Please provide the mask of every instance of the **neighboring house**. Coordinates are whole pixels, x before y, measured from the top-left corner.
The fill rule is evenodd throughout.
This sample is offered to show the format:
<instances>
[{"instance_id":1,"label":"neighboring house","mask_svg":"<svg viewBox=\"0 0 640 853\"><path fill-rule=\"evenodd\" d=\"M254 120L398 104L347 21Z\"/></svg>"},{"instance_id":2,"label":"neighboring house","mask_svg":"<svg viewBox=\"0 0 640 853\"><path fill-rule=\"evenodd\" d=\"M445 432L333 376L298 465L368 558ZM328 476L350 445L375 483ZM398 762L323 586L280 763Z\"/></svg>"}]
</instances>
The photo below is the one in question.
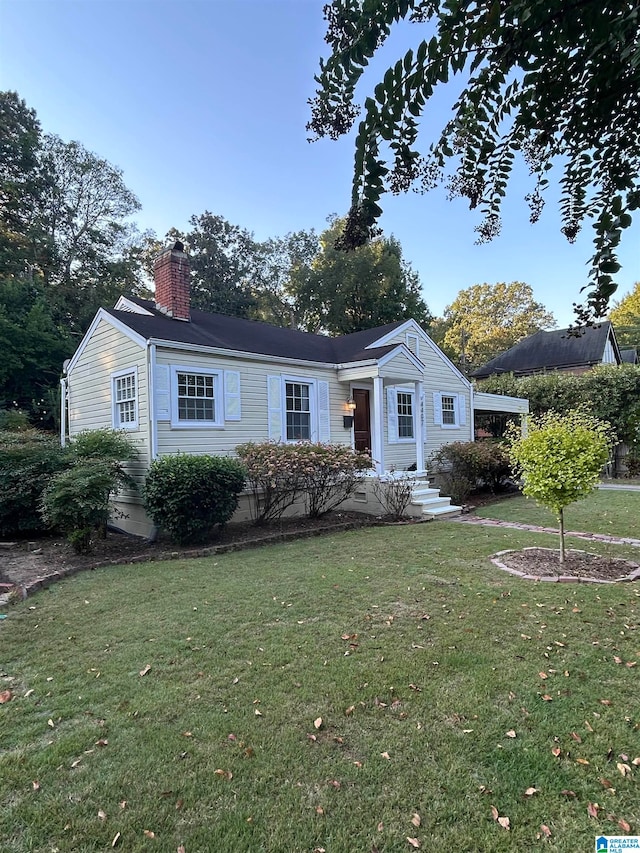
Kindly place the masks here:
<instances>
[{"instance_id":1,"label":"neighboring house","mask_svg":"<svg viewBox=\"0 0 640 853\"><path fill-rule=\"evenodd\" d=\"M512 373L517 376L556 371L578 374L583 373L600 364L620 364L623 360L616 339L612 324L607 320L598 325L581 329L579 336L570 336L567 329L538 332L524 339L474 372L472 376L476 379L483 379L495 374L504 373Z\"/></svg>"},{"instance_id":2,"label":"neighboring house","mask_svg":"<svg viewBox=\"0 0 640 853\"><path fill-rule=\"evenodd\" d=\"M453 365L414 320L402 321L336 338L271 326L264 323L189 309L189 262L180 242L159 254L155 266L155 302L120 297L114 309L100 309L67 367L63 385L62 439L88 429L111 427L127 431L139 449L138 474L141 481L150 462L160 455L182 452L233 455L238 444L248 441L292 442L306 440L346 444L371 453L376 472L411 469L424 474L425 459L445 442L473 439L473 385ZM118 505L129 517L120 525L131 532L148 534L151 528L137 494L118 495ZM510 398L495 397L497 407ZM524 400L510 411L523 411Z\"/></svg>"}]
</instances>

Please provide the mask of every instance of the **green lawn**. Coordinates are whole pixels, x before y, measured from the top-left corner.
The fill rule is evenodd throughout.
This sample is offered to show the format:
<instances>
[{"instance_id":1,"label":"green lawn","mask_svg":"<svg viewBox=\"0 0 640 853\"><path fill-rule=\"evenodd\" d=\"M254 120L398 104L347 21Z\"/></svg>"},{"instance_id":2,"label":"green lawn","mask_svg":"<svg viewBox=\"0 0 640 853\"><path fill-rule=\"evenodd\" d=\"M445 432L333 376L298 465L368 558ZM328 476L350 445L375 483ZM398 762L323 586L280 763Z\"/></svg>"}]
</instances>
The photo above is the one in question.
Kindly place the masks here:
<instances>
[{"instance_id":1,"label":"green lawn","mask_svg":"<svg viewBox=\"0 0 640 853\"><path fill-rule=\"evenodd\" d=\"M597 490L588 497L567 507L565 511L565 527L567 531L593 532L623 537L640 538L640 491ZM538 505L531 499L520 496L478 508L476 514L483 517L544 526L557 527L557 521L553 513Z\"/></svg>"},{"instance_id":2,"label":"green lawn","mask_svg":"<svg viewBox=\"0 0 640 853\"><path fill-rule=\"evenodd\" d=\"M425 525L376 528L199 560L117 567L80 574L10 609L0 625L0 689L12 689L13 700L0 706L0 847L4 853L107 851L115 850L202 853L357 853L411 851L410 837L428 851L591 851L596 835L622 833L618 820L640 833L640 798L638 668L626 665L640 660L640 585L562 585L525 582L498 571L487 558L498 549L556 542L552 536L439 522ZM594 550L637 557L637 550L595 544ZM507 831L492 818L492 805L511 822ZM597 802L597 819L586 811Z\"/></svg>"}]
</instances>

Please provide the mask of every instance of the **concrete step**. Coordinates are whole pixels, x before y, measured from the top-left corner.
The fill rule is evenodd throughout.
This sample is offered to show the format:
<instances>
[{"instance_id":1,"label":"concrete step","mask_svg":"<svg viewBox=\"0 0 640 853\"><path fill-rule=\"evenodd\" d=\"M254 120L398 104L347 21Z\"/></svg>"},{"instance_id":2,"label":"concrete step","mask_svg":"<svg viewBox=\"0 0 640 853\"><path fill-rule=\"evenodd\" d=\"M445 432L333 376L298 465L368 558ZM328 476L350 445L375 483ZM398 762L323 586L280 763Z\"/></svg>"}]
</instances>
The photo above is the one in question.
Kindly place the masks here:
<instances>
[{"instance_id":1,"label":"concrete step","mask_svg":"<svg viewBox=\"0 0 640 853\"><path fill-rule=\"evenodd\" d=\"M431 488L427 486L412 489L412 502L416 502L425 499L435 498L440 496L440 490L436 488Z\"/></svg>"},{"instance_id":2,"label":"concrete step","mask_svg":"<svg viewBox=\"0 0 640 853\"><path fill-rule=\"evenodd\" d=\"M440 518L453 517L460 515L462 512L462 507L450 504L431 508L427 507L423 508L423 515L434 518L436 517Z\"/></svg>"}]
</instances>

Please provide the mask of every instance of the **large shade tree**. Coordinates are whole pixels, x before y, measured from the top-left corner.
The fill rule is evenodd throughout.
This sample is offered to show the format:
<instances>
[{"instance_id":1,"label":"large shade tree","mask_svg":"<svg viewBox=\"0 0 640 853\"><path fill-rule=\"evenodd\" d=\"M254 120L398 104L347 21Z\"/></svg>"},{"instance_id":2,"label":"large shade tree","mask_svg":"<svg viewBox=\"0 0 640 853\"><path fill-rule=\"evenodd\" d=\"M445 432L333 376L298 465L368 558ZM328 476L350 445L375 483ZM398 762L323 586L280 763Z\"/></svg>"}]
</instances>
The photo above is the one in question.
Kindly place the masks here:
<instances>
[{"instance_id":1,"label":"large shade tree","mask_svg":"<svg viewBox=\"0 0 640 853\"><path fill-rule=\"evenodd\" d=\"M634 284L634 289L617 302L609 313L609 318L614 325L616 336L619 344L623 345L640 347L640 280Z\"/></svg>"},{"instance_id":2,"label":"large shade tree","mask_svg":"<svg viewBox=\"0 0 640 853\"><path fill-rule=\"evenodd\" d=\"M542 329L555 326L553 315L540 303L534 300L531 287L525 283L516 281L511 283L500 282L493 284L477 284L459 292L455 300L445 308L444 317L446 328L443 338L444 349L465 369L476 368L505 351L524 338Z\"/></svg>"},{"instance_id":3,"label":"large shade tree","mask_svg":"<svg viewBox=\"0 0 640 853\"><path fill-rule=\"evenodd\" d=\"M333 218L330 227L320 236L320 250L309 267L296 269L292 276L290 288L301 327L312 332L324 331L334 335L347 334L398 320L412 318L427 328L432 318L422 296L418 274L403 260L401 246L395 238L378 237L348 253L338 250L335 245L344 225L344 220Z\"/></svg>"},{"instance_id":4,"label":"large shade tree","mask_svg":"<svg viewBox=\"0 0 640 853\"><path fill-rule=\"evenodd\" d=\"M481 212L480 240L490 239L499 232L501 207L517 153L524 155L532 177L528 198L533 222L540 216L551 169L560 170L562 231L573 242L585 221L591 221L595 230L586 300L576 311L580 323L602 316L616 287L614 276L619 269L616 252L623 231L631 225L631 214L640 204L640 5L628 0L489 0L335 0L325 7L331 56L322 62L309 128L315 135L336 138L349 131L361 111L356 104L356 87L368 63L403 20L417 25L415 44L390 67L365 101L357 136L351 206L342 240L345 247L362 245L370 236L381 213L381 198L386 191L399 192L417 186L425 190L446 179L452 194L461 196ZM428 110L433 96L458 74L463 85L448 123L422 147L418 147L419 130L433 127Z\"/></svg>"}]
</instances>

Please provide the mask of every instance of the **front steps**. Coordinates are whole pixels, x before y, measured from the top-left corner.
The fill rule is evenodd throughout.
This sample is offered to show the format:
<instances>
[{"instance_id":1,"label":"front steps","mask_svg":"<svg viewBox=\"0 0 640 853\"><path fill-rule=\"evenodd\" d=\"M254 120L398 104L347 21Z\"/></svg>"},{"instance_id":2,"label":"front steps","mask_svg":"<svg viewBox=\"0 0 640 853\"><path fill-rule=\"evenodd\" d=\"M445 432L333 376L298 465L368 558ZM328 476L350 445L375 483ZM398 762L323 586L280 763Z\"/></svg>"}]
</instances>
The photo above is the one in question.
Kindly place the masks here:
<instances>
[{"instance_id":1,"label":"front steps","mask_svg":"<svg viewBox=\"0 0 640 853\"><path fill-rule=\"evenodd\" d=\"M431 519L456 517L462 513L462 507L451 504L451 498L441 496L439 489L430 487L428 481L422 480L416 480L412 490L411 505L415 507L422 507L421 515L425 518Z\"/></svg>"}]
</instances>

